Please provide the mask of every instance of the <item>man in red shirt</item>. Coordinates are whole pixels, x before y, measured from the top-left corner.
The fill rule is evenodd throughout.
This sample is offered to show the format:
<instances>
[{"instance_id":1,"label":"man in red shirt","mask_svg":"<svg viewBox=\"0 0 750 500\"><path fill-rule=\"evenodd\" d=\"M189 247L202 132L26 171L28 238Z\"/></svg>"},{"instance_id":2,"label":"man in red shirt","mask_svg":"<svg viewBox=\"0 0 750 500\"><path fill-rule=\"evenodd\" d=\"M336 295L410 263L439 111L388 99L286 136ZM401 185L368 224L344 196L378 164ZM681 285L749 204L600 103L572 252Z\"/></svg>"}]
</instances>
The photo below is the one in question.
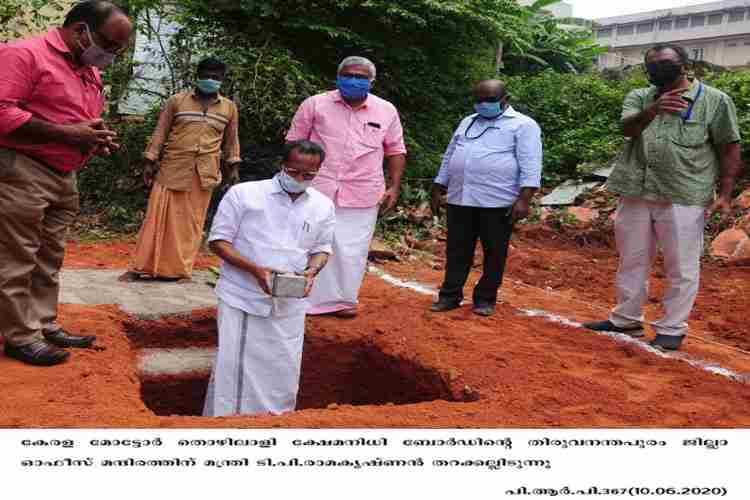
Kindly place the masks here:
<instances>
[{"instance_id":1,"label":"man in red shirt","mask_svg":"<svg viewBox=\"0 0 750 500\"><path fill-rule=\"evenodd\" d=\"M46 35L0 45L0 194L0 327L6 355L34 365L55 365L70 357L64 347L88 347L96 340L94 336L81 337L68 334L56 323L59 288L59 272L62 265L66 230L78 211L79 203L75 174L94 154L107 155L119 146L113 141L115 133L107 129L100 117L104 107L103 86L99 71L128 48L132 26L126 15L114 4L101 0L88 0L75 5L67 15L62 27L51 29Z\"/></svg>"}]
</instances>

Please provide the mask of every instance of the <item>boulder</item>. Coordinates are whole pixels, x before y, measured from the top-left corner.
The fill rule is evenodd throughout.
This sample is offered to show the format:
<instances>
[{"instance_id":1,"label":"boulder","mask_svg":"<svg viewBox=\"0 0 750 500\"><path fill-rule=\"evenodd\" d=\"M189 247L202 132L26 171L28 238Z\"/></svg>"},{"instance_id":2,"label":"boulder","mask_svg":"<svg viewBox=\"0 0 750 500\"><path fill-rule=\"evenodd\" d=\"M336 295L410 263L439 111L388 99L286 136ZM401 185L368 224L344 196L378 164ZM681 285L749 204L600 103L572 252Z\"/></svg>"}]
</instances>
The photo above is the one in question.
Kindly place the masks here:
<instances>
[{"instance_id":1,"label":"boulder","mask_svg":"<svg viewBox=\"0 0 750 500\"><path fill-rule=\"evenodd\" d=\"M573 207L569 207L567 210L568 214L572 215L577 220L580 225L586 225L590 224L598 218L599 214L597 210L589 208L578 206Z\"/></svg>"},{"instance_id":2,"label":"boulder","mask_svg":"<svg viewBox=\"0 0 750 500\"><path fill-rule=\"evenodd\" d=\"M711 247L711 252L714 257L727 258L727 259L732 258L739 249L744 244L750 239L745 231L740 229L729 229L720 233L713 241Z\"/></svg>"}]
</instances>

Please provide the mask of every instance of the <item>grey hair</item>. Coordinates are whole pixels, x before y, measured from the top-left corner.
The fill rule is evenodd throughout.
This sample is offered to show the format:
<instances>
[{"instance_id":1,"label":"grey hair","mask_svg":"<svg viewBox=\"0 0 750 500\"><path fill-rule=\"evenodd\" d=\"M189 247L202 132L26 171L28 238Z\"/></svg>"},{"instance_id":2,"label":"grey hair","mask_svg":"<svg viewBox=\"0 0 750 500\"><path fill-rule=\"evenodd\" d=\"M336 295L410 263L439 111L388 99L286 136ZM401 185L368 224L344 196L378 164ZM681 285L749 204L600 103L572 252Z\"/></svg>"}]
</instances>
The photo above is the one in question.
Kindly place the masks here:
<instances>
[{"instance_id":1,"label":"grey hair","mask_svg":"<svg viewBox=\"0 0 750 500\"><path fill-rule=\"evenodd\" d=\"M373 62L368 59L364 57L358 56L348 56L342 60L338 68L337 74L340 74L344 68L351 66L358 65L366 66L370 73L370 81L374 81L376 76L376 68Z\"/></svg>"}]
</instances>

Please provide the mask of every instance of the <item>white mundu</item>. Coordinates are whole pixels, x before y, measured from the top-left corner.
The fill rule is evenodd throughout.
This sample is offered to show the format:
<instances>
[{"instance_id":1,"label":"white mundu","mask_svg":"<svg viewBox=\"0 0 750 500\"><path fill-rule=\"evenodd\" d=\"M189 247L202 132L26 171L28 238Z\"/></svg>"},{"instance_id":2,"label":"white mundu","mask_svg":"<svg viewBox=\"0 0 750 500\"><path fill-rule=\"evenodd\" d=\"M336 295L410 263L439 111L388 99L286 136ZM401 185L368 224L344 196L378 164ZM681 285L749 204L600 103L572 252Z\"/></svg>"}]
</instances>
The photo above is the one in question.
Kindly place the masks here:
<instances>
[{"instance_id":1,"label":"white mundu","mask_svg":"<svg viewBox=\"0 0 750 500\"><path fill-rule=\"evenodd\" d=\"M367 208L336 208L336 224L332 255L328 263L316 280L309 301L312 306L308 314L324 314L356 306L358 302L358 295L365 275L370 244L376 225L379 206Z\"/></svg>"},{"instance_id":2,"label":"white mundu","mask_svg":"<svg viewBox=\"0 0 750 500\"><path fill-rule=\"evenodd\" d=\"M265 293L252 275L224 262L216 291L219 298L218 317L219 343L215 365L211 376L204 409L204 416L221 416L239 414L277 414L295 409L299 380L304 330L304 321L307 304L305 299L273 298ZM242 183L231 188L222 200L214 220L209 241L223 240L228 242L245 258L259 266L283 272L302 273L310 256L317 253L331 253L335 219L333 202L311 187L293 202L276 178L265 181Z\"/></svg>"}]
</instances>

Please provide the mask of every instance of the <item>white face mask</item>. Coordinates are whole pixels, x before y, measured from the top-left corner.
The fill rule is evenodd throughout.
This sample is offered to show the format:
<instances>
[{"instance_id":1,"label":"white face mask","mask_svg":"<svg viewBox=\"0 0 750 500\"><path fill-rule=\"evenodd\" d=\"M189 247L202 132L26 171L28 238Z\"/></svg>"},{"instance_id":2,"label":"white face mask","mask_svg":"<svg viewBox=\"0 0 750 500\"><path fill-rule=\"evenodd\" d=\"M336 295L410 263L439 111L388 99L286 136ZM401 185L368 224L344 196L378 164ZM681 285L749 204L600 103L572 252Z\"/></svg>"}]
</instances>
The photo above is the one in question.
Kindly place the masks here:
<instances>
[{"instance_id":1,"label":"white face mask","mask_svg":"<svg viewBox=\"0 0 750 500\"><path fill-rule=\"evenodd\" d=\"M87 66L94 66L100 69L104 69L114 61L116 55L100 47L95 43L88 25L85 25L90 44L89 48L84 48L79 41L79 45L83 50L83 51L80 57L82 63Z\"/></svg>"},{"instance_id":2,"label":"white face mask","mask_svg":"<svg viewBox=\"0 0 750 500\"><path fill-rule=\"evenodd\" d=\"M311 185L312 181L303 181L301 182L295 179L288 174L283 169L279 174L279 181L282 187L286 192L294 194L300 194L306 191Z\"/></svg>"}]
</instances>

